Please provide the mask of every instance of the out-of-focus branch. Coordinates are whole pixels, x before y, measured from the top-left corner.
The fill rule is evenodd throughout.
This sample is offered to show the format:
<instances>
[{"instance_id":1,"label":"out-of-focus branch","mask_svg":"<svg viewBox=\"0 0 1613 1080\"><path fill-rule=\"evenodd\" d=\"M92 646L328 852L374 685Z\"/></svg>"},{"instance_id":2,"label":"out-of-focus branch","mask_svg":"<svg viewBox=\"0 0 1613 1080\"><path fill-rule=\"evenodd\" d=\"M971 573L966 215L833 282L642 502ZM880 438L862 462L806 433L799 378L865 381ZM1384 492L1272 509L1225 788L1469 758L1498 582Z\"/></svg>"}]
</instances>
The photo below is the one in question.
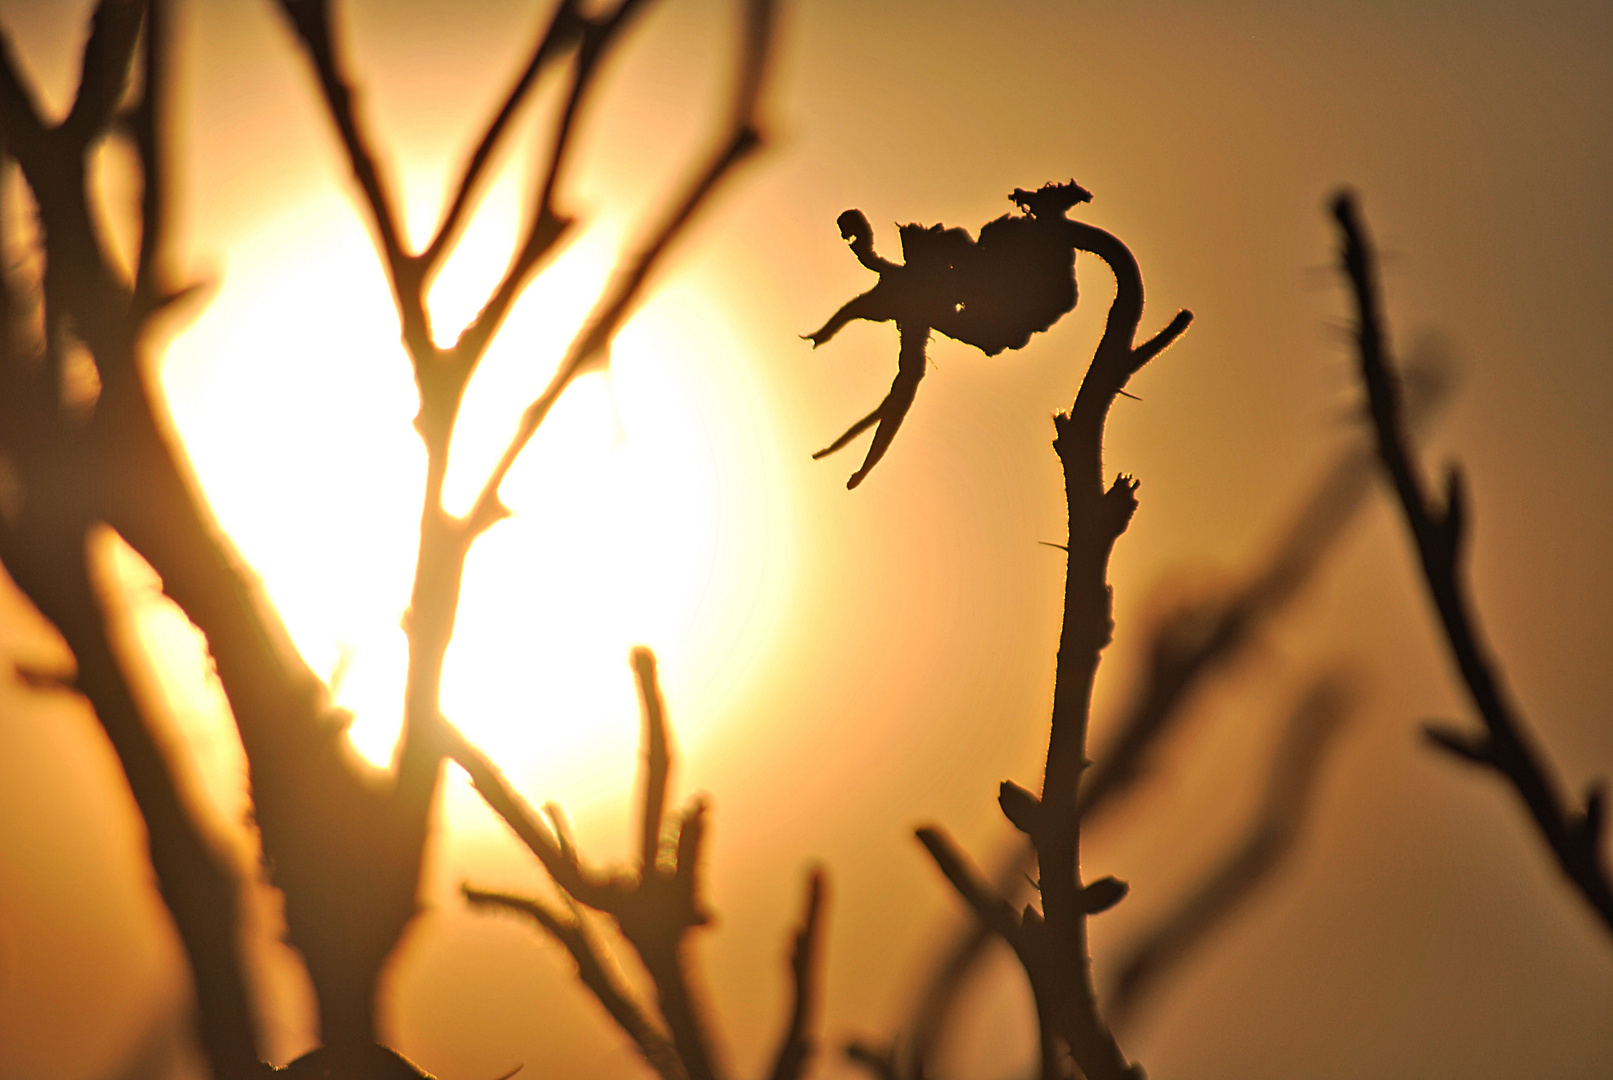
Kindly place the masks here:
<instances>
[{"instance_id":1,"label":"out-of-focus branch","mask_svg":"<svg viewBox=\"0 0 1613 1080\"><path fill-rule=\"evenodd\" d=\"M431 240L420 255L427 277L438 266L457 238L472 197L506 130L547 64L566 52L583 29L583 19L579 16L577 0L561 0L535 46L528 64L512 86L499 110L487 127L481 139L464 168L452 198Z\"/></svg>"},{"instance_id":2,"label":"out-of-focus branch","mask_svg":"<svg viewBox=\"0 0 1613 1080\"><path fill-rule=\"evenodd\" d=\"M630 658L640 696L643 719L644 779L641 811L639 860L641 870L655 866L658 860L666 795L666 789L671 763L664 702L660 694L654 655L646 648L640 647L633 650Z\"/></svg>"},{"instance_id":3,"label":"out-of-focus branch","mask_svg":"<svg viewBox=\"0 0 1613 1080\"><path fill-rule=\"evenodd\" d=\"M668 250L727 175L762 144L757 113L761 87L769 56L773 18L773 0L747 0L740 69L727 125L713 152L648 240L606 290L576 338L571 343L548 387L526 408L516 432L482 488L467 519L467 529L477 534L505 516L498 494L502 481L559 397L576 377L603 357L614 334L637 305L650 276Z\"/></svg>"},{"instance_id":4,"label":"out-of-focus branch","mask_svg":"<svg viewBox=\"0 0 1613 1080\"><path fill-rule=\"evenodd\" d=\"M1375 258L1359 220L1353 195L1345 191L1334 198L1331 208L1342 233L1341 263L1351 286L1358 319L1358 356L1382 461L1390 475L1419 555L1425 580L1459 672L1486 730L1478 736L1438 726L1426 730L1430 741L1460 759L1495 770L1513 787L1564 874L1609 930L1613 933L1613 886L1601 848L1606 813L1601 785L1592 787L1581 806L1571 806L1559 780L1544 763L1480 635L1460 571L1467 522L1465 488L1458 467L1448 469L1443 506L1431 500L1408 448L1401 395L1390 363L1381 312Z\"/></svg>"},{"instance_id":5,"label":"out-of-focus branch","mask_svg":"<svg viewBox=\"0 0 1613 1080\"><path fill-rule=\"evenodd\" d=\"M474 907L501 909L523 915L538 925L569 952L576 964L579 978L593 993L612 1018L635 1043L647 1062L663 1080L688 1080L681 1061L667 1036L651 1022L635 1002L599 943L594 939L580 913L574 911L568 916L558 914L536 900L505 894L482 891L466 886L463 891L468 902Z\"/></svg>"},{"instance_id":6,"label":"out-of-focus branch","mask_svg":"<svg viewBox=\"0 0 1613 1080\"><path fill-rule=\"evenodd\" d=\"M697 799L671 829L671 857L662 854L661 810L672 763L653 654L636 648L631 656L644 714L645 770L638 866L632 871L599 872L585 868L556 808L549 807L552 831L489 762L463 739L455 740L450 751L488 803L508 823L572 900L610 916L649 972L677 1068L691 1080L717 1080L724 1075L718 1063L707 1010L700 1001L687 952L689 931L709 923L699 879L706 807ZM791 1012L772 1066L769 1080L799 1080L814 1046L812 1030L817 1012L819 954L826 886L821 869L810 873L805 908L790 957L793 994ZM640 1009L621 1012L628 995L615 986L599 986L597 951L586 939L579 912L570 922L539 906L466 888L471 899L520 907L572 951L584 980L649 1056Z\"/></svg>"},{"instance_id":7,"label":"out-of-focus branch","mask_svg":"<svg viewBox=\"0 0 1613 1080\"><path fill-rule=\"evenodd\" d=\"M789 1020L774 1059L770 1080L801 1080L817 1042L812 1032L818 1012L819 974L823 911L827 886L824 871L816 868L808 875L807 892L801 926L794 936L790 956L792 1003Z\"/></svg>"},{"instance_id":8,"label":"out-of-focus branch","mask_svg":"<svg viewBox=\"0 0 1613 1080\"><path fill-rule=\"evenodd\" d=\"M1289 718L1268 775L1265 793L1245 837L1166 918L1149 930L1132 947L1105 1002L1110 1016L1118 1026L1124 1026L1149 997L1194 951L1253 897L1288 861L1305 826L1325 758L1354 704L1348 681L1335 674L1320 679L1307 690Z\"/></svg>"},{"instance_id":9,"label":"out-of-focus branch","mask_svg":"<svg viewBox=\"0 0 1613 1080\"><path fill-rule=\"evenodd\" d=\"M128 84L146 4L126 0L102 0L84 49L80 85L66 119L49 125L16 70L8 37L0 36L0 175L13 151L40 209L45 341L33 341L23 328L8 266L0 268L0 448L9 491L0 512L0 556L12 578L62 634L76 660L75 687L88 699L116 754L143 820L157 888L174 921L195 981L198 1030L208 1067L224 1080L259 1074L249 990L239 952L239 883L232 868L200 826L195 809L173 774L131 692L90 570L88 545L107 517L104 408L84 413L63 399L60 366L70 333L89 348L103 374L104 396L114 399L125 387L141 320L129 310L130 289L113 272L88 206L85 179L89 152L109 131ZM147 27L146 96L159 93L166 79L160 7ZM5 251L5 221L0 218L0 251ZM161 203L158 190L145 207Z\"/></svg>"}]
</instances>

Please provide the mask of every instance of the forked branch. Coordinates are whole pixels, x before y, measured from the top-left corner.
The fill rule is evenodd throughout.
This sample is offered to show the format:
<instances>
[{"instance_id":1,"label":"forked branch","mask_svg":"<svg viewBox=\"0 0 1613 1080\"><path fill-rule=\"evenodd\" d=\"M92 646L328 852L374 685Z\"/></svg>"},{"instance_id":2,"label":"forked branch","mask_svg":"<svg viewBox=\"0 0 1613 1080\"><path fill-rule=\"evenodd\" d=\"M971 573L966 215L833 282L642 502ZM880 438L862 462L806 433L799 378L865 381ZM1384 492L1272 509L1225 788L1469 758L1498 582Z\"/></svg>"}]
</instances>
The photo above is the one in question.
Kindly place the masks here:
<instances>
[{"instance_id":1,"label":"forked branch","mask_svg":"<svg viewBox=\"0 0 1613 1080\"><path fill-rule=\"evenodd\" d=\"M1593 786L1580 806L1573 806L1539 752L1481 636L1461 572L1466 526L1466 497L1460 469L1449 468L1443 505L1430 498L1422 476L1407 447L1400 387L1391 366L1381 310L1375 257L1359 219L1353 195L1345 191L1334 198L1331 209L1342 233L1341 261L1353 294L1358 320L1358 356L1381 459L1389 473L1418 552L1425 581L1440 618L1450 651L1485 730L1479 737L1436 726L1426 730L1431 742L1462 760L1496 771L1513 787L1563 872L1609 931L1613 933L1613 885L1601 847L1605 812L1601 785Z\"/></svg>"},{"instance_id":2,"label":"forked branch","mask_svg":"<svg viewBox=\"0 0 1613 1080\"><path fill-rule=\"evenodd\" d=\"M672 761L653 655L646 649L635 649L632 658L644 714L644 767L639 819L638 866L632 870L598 871L586 867L562 825L558 808L548 808L553 827L547 826L496 769L462 738L450 750L488 803L518 835L572 900L610 916L644 965L656 990L657 1007L679 1070L691 1080L718 1080L722 1076L707 1010L701 1002L688 953L688 932L710 922L699 880L706 808L701 800L693 802L666 836L662 829L663 806ZM771 1072L771 1080L798 1080L814 1045L811 1030L817 1009L817 970L825 887L821 870L809 875L806 908L791 951L792 1008ZM467 889L471 899L521 908L572 951L584 981L650 1057L640 1011L622 1011L626 995L618 986L601 980L598 950L586 939L579 912L569 921L539 905Z\"/></svg>"}]
</instances>

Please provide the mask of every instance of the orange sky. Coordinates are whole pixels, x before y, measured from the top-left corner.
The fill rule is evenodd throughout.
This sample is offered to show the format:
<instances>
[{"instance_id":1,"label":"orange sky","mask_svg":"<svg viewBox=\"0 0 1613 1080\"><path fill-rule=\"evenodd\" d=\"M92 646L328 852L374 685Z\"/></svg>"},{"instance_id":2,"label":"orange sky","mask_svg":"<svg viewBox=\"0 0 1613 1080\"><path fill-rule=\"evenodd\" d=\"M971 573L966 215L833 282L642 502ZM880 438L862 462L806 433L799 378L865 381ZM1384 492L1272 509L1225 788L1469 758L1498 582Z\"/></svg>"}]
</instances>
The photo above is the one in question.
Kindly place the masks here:
<instances>
[{"instance_id":1,"label":"orange sky","mask_svg":"<svg viewBox=\"0 0 1613 1080\"><path fill-rule=\"evenodd\" d=\"M842 488L864 444L820 463L808 456L877 402L895 369L895 329L858 323L816 353L797 337L873 282L837 237L836 214L859 206L893 258L896 221L977 226L1009 209L1006 192L1072 176L1096 194L1085 216L1133 246L1150 293L1145 330L1186 306L1198 316L1185 338L1137 377L1111 418L1106 467L1138 475L1142 505L1112 564L1118 630L1097 687L1095 741L1127 691L1147 613L1248 567L1350 434L1356 395L1323 200L1341 182L1355 186L1379 244L1395 339L1443 334L1462 380L1426 460L1461 459L1473 494L1471 576L1485 629L1540 740L1573 789L1612 772L1613 346L1613 14L1604 5L801 2L786 8L769 107L771 142L687 238L619 350L614 378L578 385L552 444L534 446L517 518L487 539L487 598L466 604L513 652L465 651L464 693L448 702L539 799L565 800L586 851L623 856L636 730L625 645L641 640L660 651L681 755L675 791L712 794L711 896L722 918L699 948L735 1072L758 1073L784 1009L783 948L809 858L833 874L823 1078L850 1075L835 1049L850 1035L886 1036L957 905L910 836L913 825L940 821L983 859L1008 832L993 798L1000 779L1035 785L1045 729L1059 601L1063 505L1047 416L1071 401L1112 287L1093 260L1078 261L1081 305L1023 351L991 358L944 340L892 452L856 493ZM1396 517L1378 496L1316 585L1236 674L1207 691L1151 787L1091 834L1086 871L1130 880L1131 897L1093 925L1097 974L1231 842L1257 794L1284 705L1322 667L1343 662L1361 673L1364 702L1328 767L1307 841L1291 870L1164 990L1121 1043L1154 1077L1589 1076L1613 1072L1613 946L1556 878L1507 791L1424 750L1416 726L1428 716L1464 717ZM398 569L410 520L408 382L381 278L302 66L267 1L181 2L185 83L178 120L183 263L215 290L164 368L175 412L220 515L284 601L309 662L328 671L342 643L362 642L348 693L385 685ZM111 756L75 707L0 689L0 1077L97 1078L180 1008L177 950L152 895ZM464 912L457 883L527 884L536 872L453 776L424 916L400 963L391 1007L400 1048L441 1077L636 1075L630 1052L551 947L521 926ZM529 42L537 17L520 3L344 3L366 113L419 225ZM729 66L733 4L658 5L614 65L568 190L607 252L678 178L706 133ZM1005 1076L1032 1059L1024 992L1008 972L957 1033L958 1076ZM87 4L0 2L17 50L61 101ZM183 644L168 691L182 735L228 807L235 759ZM525 148L513 154L455 278L468 294L497 262L520 203ZM521 391L523 348L544 356L536 328L488 375L489 427ZM0 645L13 657L45 647L19 600L0 607ZM314 379L328 390L309 414L282 414L284 390ZM293 1009L274 1048L282 1060L307 1046ZM248 468L267 439L300 470ZM325 524L279 537L284 505Z\"/></svg>"}]
</instances>

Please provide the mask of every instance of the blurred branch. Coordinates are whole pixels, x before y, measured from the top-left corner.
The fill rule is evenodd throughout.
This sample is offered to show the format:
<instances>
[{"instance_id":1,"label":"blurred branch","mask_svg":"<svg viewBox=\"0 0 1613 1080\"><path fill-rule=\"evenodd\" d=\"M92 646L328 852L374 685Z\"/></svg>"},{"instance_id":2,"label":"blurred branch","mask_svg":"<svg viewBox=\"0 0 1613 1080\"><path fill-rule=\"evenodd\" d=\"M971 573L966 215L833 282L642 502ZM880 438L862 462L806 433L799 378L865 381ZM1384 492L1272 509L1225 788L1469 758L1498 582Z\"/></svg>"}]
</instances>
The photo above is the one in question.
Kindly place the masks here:
<instances>
[{"instance_id":1,"label":"blurred branch","mask_svg":"<svg viewBox=\"0 0 1613 1080\"><path fill-rule=\"evenodd\" d=\"M792 1004L789 1021L775 1056L769 1080L801 1080L816 1043L811 1030L816 1022L820 992L819 977L823 911L827 886L824 871L815 868L808 876L807 893L801 925L794 937L790 957L792 981Z\"/></svg>"},{"instance_id":2,"label":"blurred branch","mask_svg":"<svg viewBox=\"0 0 1613 1080\"><path fill-rule=\"evenodd\" d=\"M569 917L554 913L538 901L506 894L487 892L464 886L464 895L473 907L501 909L521 914L537 924L568 951L575 961L579 977L605 1008L612 1018L633 1040L648 1063L663 1080L688 1080L682 1064L669 1039L642 1012L590 933L580 914L574 911Z\"/></svg>"},{"instance_id":3,"label":"blurred branch","mask_svg":"<svg viewBox=\"0 0 1613 1080\"><path fill-rule=\"evenodd\" d=\"M1145 933L1131 949L1106 1000L1111 1017L1121 1026L1138 1011L1144 1000L1204 942L1252 898L1287 863L1306 824L1324 759L1354 704L1348 681L1335 674L1318 680L1307 690L1288 720L1268 774L1263 799L1242 842L1193 890L1175 911Z\"/></svg>"},{"instance_id":4,"label":"blurred branch","mask_svg":"<svg viewBox=\"0 0 1613 1080\"><path fill-rule=\"evenodd\" d=\"M8 36L0 33L0 174L13 152L40 209L45 340L29 341L8 268L0 268L0 444L9 490L0 514L0 556L12 578L62 634L78 666L73 683L88 700L114 749L146 828L147 848L159 893L172 917L197 988L197 1031L210 1069L225 1080L257 1074L254 1022L240 953L238 881L232 867L207 837L130 690L91 571L88 546L107 517L104 408L84 415L63 397L59 366L70 331L88 347L103 375L103 395L113 401L127 385L141 318L129 311L130 290L113 273L88 204L87 161L92 148L110 131L128 84L147 5L126 0L102 0L83 51L80 85L65 120L49 125L17 72ZM161 19L154 14L146 36L146 95L158 93L165 81ZM159 191L146 200L146 211L161 203ZM0 242L7 224L0 216Z\"/></svg>"},{"instance_id":5,"label":"blurred branch","mask_svg":"<svg viewBox=\"0 0 1613 1080\"><path fill-rule=\"evenodd\" d=\"M1423 574L1453 657L1486 732L1478 737L1432 728L1429 740L1466 761L1495 770L1513 787L1565 875L1609 930L1613 933L1613 885L1600 847L1605 813L1601 786L1592 786L1582 805L1570 809L1559 779L1546 767L1481 638L1459 569L1465 543L1465 487L1458 466L1448 469L1443 506L1432 502L1408 448L1400 389L1390 365L1382 321L1375 258L1359 220L1353 195L1346 191L1334 197L1332 209L1343 236L1341 261L1352 290L1358 318L1358 356L1382 460L1392 480L1420 558Z\"/></svg>"},{"instance_id":6,"label":"blurred branch","mask_svg":"<svg viewBox=\"0 0 1613 1080\"><path fill-rule=\"evenodd\" d=\"M706 807L700 799L692 803L671 829L671 857L662 857L662 808L671 765L662 701L653 654L640 647L632 652L632 661L644 714L645 761L638 865L634 871L596 872L585 867L555 808L549 809L556 826L552 832L498 771L463 738L455 736L449 751L488 803L522 839L558 885L574 901L610 916L643 963L655 988L658 1007L682 1070L692 1080L717 1080L721 1077L708 1017L695 986L687 950L688 932L711 921L699 886ZM825 886L821 870L809 876L807 903L791 956L794 994L791 1015L773 1066L771 1080L798 1080L813 1045L809 1031L816 1009L816 968ZM536 908L528 912L572 950L581 970L592 961L578 953L565 922ZM623 1025L643 1045L636 1026ZM485 899L488 894L467 890L472 899ZM600 996L614 1016L618 1007Z\"/></svg>"},{"instance_id":7,"label":"blurred branch","mask_svg":"<svg viewBox=\"0 0 1613 1080\"><path fill-rule=\"evenodd\" d=\"M483 486L466 521L468 531L481 532L505 515L497 494L505 476L557 400L575 378L604 355L615 332L636 307L647 281L665 254L727 174L762 144L757 117L761 85L769 56L773 19L773 0L746 0L741 65L726 130L708 159L637 254L609 286L569 348L547 387L526 409L516 432Z\"/></svg>"},{"instance_id":8,"label":"blurred branch","mask_svg":"<svg viewBox=\"0 0 1613 1080\"><path fill-rule=\"evenodd\" d=\"M639 647L632 650L630 658L640 696L643 719L644 777L640 830L640 871L655 866L658 860L667 785L671 762L664 703L660 693L654 655L648 648Z\"/></svg>"}]
</instances>

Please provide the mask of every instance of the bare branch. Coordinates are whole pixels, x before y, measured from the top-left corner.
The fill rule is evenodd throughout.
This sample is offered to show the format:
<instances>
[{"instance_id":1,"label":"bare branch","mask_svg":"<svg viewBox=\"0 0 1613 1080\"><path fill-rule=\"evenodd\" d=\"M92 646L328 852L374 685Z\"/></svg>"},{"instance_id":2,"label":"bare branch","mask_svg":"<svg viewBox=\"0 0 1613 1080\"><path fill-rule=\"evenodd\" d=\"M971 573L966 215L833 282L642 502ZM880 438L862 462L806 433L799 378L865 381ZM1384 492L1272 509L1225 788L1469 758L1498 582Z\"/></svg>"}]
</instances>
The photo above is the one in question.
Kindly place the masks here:
<instances>
[{"instance_id":1,"label":"bare branch","mask_svg":"<svg viewBox=\"0 0 1613 1080\"><path fill-rule=\"evenodd\" d=\"M1409 451L1400 390L1390 364L1379 299L1375 258L1359 221L1353 195L1345 191L1334 198L1331 209L1343 235L1342 264L1352 290L1358 318L1358 355L1382 461L1391 477L1420 557L1423 574L1460 674L1487 731L1486 762L1512 785L1563 872L1609 930L1613 933L1613 881L1593 831L1576 826L1582 812L1570 809L1560 781L1546 766L1481 637L1458 565L1463 517L1459 482L1453 477L1443 509L1434 507Z\"/></svg>"},{"instance_id":2,"label":"bare branch","mask_svg":"<svg viewBox=\"0 0 1613 1080\"><path fill-rule=\"evenodd\" d=\"M357 118L353 88L347 80L333 32L329 0L280 0L280 5L309 56L327 108L360 189L381 249L410 350L417 358L430 352L429 320L419 286L421 278L419 259L406 251L398 212L382 177L377 159Z\"/></svg>"},{"instance_id":3,"label":"bare branch","mask_svg":"<svg viewBox=\"0 0 1613 1080\"><path fill-rule=\"evenodd\" d=\"M1132 948L1106 1001L1111 1015L1119 1025L1135 1014L1146 998L1204 942L1250 900L1287 863L1306 824L1324 761L1355 702L1348 680L1337 674L1315 681L1294 707L1267 775L1266 792L1243 840L1167 917L1145 933Z\"/></svg>"},{"instance_id":4,"label":"bare branch","mask_svg":"<svg viewBox=\"0 0 1613 1080\"><path fill-rule=\"evenodd\" d=\"M640 831L640 872L648 872L655 867L658 861L667 784L671 763L664 706L658 681L655 657L648 648L639 647L632 650L631 659L640 698L644 724L643 747L643 771L644 783Z\"/></svg>"},{"instance_id":5,"label":"bare branch","mask_svg":"<svg viewBox=\"0 0 1613 1080\"><path fill-rule=\"evenodd\" d=\"M599 944L590 933L580 914L575 912L569 917L554 912L536 900L507 894L483 891L466 885L461 888L471 906L503 910L523 915L537 924L569 952L576 964L578 976L615 1021L632 1039L647 1062L663 1080L687 1080L687 1075L668 1037L652 1023L633 999Z\"/></svg>"},{"instance_id":6,"label":"bare branch","mask_svg":"<svg viewBox=\"0 0 1613 1080\"><path fill-rule=\"evenodd\" d=\"M93 18L92 27L83 52L80 84L72 109L59 127L63 137L78 148L86 147L106 131L126 90L145 7L143 0L101 0Z\"/></svg>"},{"instance_id":7,"label":"bare branch","mask_svg":"<svg viewBox=\"0 0 1613 1080\"><path fill-rule=\"evenodd\" d=\"M732 120L717 147L647 242L607 290L573 342L548 386L524 412L517 431L484 485L466 522L473 532L483 531L503 515L497 493L506 474L561 394L580 373L603 356L615 332L636 307L646 283L667 251L730 171L761 145L756 115L762 76L766 68L772 20L772 0L748 0L741 69L732 105Z\"/></svg>"},{"instance_id":8,"label":"bare branch","mask_svg":"<svg viewBox=\"0 0 1613 1080\"><path fill-rule=\"evenodd\" d=\"M578 0L561 0L540 37L526 67L513 85L466 164L449 205L430 242L420 256L423 273L428 276L439 264L457 237L472 196L506 130L547 64L564 53L581 34L583 24L578 12Z\"/></svg>"},{"instance_id":9,"label":"bare branch","mask_svg":"<svg viewBox=\"0 0 1613 1080\"><path fill-rule=\"evenodd\" d=\"M1011 905L995 892L956 844L944 830L934 826L917 829L915 833L943 874L980 921L1017 950L1021 943L1019 919Z\"/></svg>"},{"instance_id":10,"label":"bare branch","mask_svg":"<svg viewBox=\"0 0 1613 1080\"><path fill-rule=\"evenodd\" d=\"M769 1080L798 1080L804 1073L816 1042L811 1032L818 1010L818 971L822 916L827 888L825 873L815 867L809 874L806 901L801 925L794 938L790 959L793 995L790 1019L774 1060Z\"/></svg>"}]
</instances>

